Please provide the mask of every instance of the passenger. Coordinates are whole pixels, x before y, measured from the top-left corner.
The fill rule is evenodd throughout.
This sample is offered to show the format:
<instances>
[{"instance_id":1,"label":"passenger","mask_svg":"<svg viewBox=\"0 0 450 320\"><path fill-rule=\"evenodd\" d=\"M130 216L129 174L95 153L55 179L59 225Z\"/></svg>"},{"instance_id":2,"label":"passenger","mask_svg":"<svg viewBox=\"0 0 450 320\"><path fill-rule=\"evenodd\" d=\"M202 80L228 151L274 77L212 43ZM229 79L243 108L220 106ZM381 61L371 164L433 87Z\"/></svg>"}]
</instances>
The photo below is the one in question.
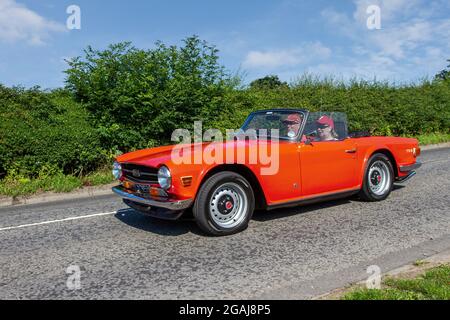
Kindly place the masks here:
<instances>
[{"instance_id":1,"label":"passenger","mask_svg":"<svg viewBox=\"0 0 450 320\"><path fill-rule=\"evenodd\" d=\"M316 121L318 135L320 139L320 141L337 141L338 139L338 135L335 130L334 121L329 117L325 115L321 117Z\"/></svg>"},{"instance_id":2,"label":"passenger","mask_svg":"<svg viewBox=\"0 0 450 320\"><path fill-rule=\"evenodd\" d=\"M287 127L287 135L289 138L293 138L297 136L299 132L301 123L302 123L302 118L300 114L298 113L292 113L284 120L283 121L283 125L284 123Z\"/></svg>"}]
</instances>

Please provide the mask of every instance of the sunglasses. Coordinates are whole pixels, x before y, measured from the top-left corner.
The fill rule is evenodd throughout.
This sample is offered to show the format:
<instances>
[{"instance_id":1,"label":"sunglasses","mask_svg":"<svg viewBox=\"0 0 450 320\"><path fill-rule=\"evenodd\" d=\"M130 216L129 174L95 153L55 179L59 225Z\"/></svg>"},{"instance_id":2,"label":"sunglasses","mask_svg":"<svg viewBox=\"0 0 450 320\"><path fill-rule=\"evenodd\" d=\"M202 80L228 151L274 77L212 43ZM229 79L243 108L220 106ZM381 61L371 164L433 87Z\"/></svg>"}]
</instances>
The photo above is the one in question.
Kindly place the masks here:
<instances>
[{"instance_id":1,"label":"sunglasses","mask_svg":"<svg viewBox=\"0 0 450 320\"><path fill-rule=\"evenodd\" d=\"M284 120L283 123L287 125L294 125L299 124L299 122L287 120Z\"/></svg>"},{"instance_id":2,"label":"sunglasses","mask_svg":"<svg viewBox=\"0 0 450 320\"><path fill-rule=\"evenodd\" d=\"M320 129L330 128L329 127L329 125L321 124L316 126Z\"/></svg>"}]
</instances>

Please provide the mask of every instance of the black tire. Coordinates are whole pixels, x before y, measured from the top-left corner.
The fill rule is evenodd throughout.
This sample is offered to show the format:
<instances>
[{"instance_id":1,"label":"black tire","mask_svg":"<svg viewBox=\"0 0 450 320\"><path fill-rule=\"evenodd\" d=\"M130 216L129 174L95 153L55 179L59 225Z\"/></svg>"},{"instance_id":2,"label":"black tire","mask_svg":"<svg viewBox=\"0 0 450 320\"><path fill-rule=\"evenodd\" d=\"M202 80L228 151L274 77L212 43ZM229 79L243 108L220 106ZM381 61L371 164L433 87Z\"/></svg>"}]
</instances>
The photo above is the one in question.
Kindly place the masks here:
<instances>
[{"instance_id":1,"label":"black tire","mask_svg":"<svg viewBox=\"0 0 450 320\"><path fill-rule=\"evenodd\" d=\"M370 201L372 202L385 200L388 197L392 190L395 177L392 162L385 154L377 153L372 155L368 162L364 176L363 185L359 195L363 200ZM379 191L374 191L374 188L378 187L377 182L381 187ZM381 182L383 185L381 186Z\"/></svg>"},{"instance_id":2,"label":"black tire","mask_svg":"<svg viewBox=\"0 0 450 320\"><path fill-rule=\"evenodd\" d=\"M231 235L246 229L251 218L255 207L255 202L254 193L250 184L244 177L234 172L228 171L223 171L212 176L206 180L200 188L193 206L193 214L196 222L200 229L209 235L218 236ZM223 218L223 221L218 221ZM228 222L230 224L225 226Z\"/></svg>"}]
</instances>

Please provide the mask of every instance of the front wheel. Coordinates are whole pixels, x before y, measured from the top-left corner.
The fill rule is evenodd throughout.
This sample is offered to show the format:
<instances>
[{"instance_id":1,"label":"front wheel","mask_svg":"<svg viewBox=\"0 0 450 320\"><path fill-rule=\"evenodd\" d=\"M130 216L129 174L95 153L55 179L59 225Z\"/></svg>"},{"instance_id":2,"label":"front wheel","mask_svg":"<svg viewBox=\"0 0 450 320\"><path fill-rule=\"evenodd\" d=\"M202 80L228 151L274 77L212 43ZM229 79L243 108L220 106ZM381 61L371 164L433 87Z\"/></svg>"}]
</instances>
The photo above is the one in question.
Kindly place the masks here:
<instances>
[{"instance_id":1,"label":"front wheel","mask_svg":"<svg viewBox=\"0 0 450 320\"><path fill-rule=\"evenodd\" d=\"M255 205L254 193L250 185L246 179L237 173L228 171L224 171L216 174L206 180L200 189L193 207L193 211L194 217L199 227L205 232L211 235L220 236L233 234L242 231L247 227L253 213Z\"/></svg>"},{"instance_id":2,"label":"front wheel","mask_svg":"<svg viewBox=\"0 0 450 320\"><path fill-rule=\"evenodd\" d=\"M363 186L360 192L360 197L365 200L370 201L380 201L386 199L392 191L394 179L394 173L392 164L389 158L382 153L375 154L369 159L367 168L365 174L364 179Z\"/></svg>"}]
</instances>

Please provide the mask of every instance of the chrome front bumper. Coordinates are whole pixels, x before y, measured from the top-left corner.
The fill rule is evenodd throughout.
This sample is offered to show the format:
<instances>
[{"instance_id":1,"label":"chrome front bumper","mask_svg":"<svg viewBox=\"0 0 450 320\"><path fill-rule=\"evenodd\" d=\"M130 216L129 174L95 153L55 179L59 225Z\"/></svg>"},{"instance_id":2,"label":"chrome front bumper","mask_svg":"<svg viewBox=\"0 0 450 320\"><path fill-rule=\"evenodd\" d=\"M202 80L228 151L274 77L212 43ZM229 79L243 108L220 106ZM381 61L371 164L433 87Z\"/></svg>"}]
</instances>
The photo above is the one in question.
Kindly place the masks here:
<instances>
[{"instance_id":1,"label":"chrome front bumper","mask_svg":"<svg viewBox=\"0 0 450 320\"><path fill-rule=\"evenodd\" d=\"M184 210L190 207L193 203L193 199L179 200L173 200L169 199L165 200L156 200L152 198L148 198L141 195L136 194L126 189L122 186L117 186L112 188L112 191L124 199L126 199L135 202L153 207L162 208L175 211Z\"/></svg>"}]
</instances>

